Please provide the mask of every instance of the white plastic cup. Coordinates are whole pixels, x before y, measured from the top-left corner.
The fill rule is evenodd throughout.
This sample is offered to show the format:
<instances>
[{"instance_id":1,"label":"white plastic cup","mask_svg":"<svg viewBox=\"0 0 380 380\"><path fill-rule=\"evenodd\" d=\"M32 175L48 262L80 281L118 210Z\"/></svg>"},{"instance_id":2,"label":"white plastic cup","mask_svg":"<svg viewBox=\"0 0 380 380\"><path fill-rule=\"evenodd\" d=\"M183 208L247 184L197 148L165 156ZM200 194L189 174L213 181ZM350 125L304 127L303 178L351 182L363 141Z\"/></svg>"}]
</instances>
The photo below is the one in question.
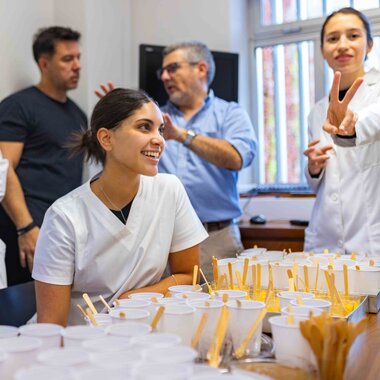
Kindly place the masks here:
<instances>
[{"instance_id":1,"label":"white plastic cup","mask_svg":"<svg viewBox=\"0 0 380 380\"><path fill-rule=\"evenodd\" d=\"M168 305L173 305L185 304L187 303L186 299L182 298L171 297L167 298L163 298L158 300L158 304L155 305L159 306L162 305L166 307Z\"/></svg>"},{"instance_id":2,"label":"white plastic cup","mask_svg":"<svg viewBox=\"0 0 380 380\"><path fill-rule=\"evenodd\" d=\"M243 265L241 261L236 258L223 258L225 259L221 259L217 260L218 272L219 279L222 275L226 275L229 283L230 281L228 265L230 262L232 266L233 280L234 285L237 285L236 271L238 271L242 274L243 266Z\"/></svg>"},{"instance_id":3,"label":"white plastic cup","mask_svg":"<svg viewBox=\"0 0 380 380\"><path fill-rule=\"evenodd\" d=\"M323 310L315 307L310 307L301 305L297 305L292 307L292 313L296 316L302 317L309 318L311 312L314 316L316 316L322 314ZM281 314L286 316L290 313L288 307L286 307L281 309Z\"/></svg>"},{"instance_id":4,"label":"white plastic cup","mask_svg":"<svg viewBox=\"0 0 380 380\"><path fill-rule=\"evenodd\" d=\"M46 366L40 365L32 365L32 366L25 368L20 369L16 372L14 376L14 380L53 380L51 379L58 380L75 380L79 379L75 375L74 370L70 368L66 368Z\"/></svg>"},{"instance_id":5,"label":"white plastic cup","mask_svg":"<svg viewBox=\"0 0 380 380\"><path fill-rule=\"evenodd\" d=\"M81 347L81 343L86 340L99 338L106 335L105 331L101 328L96 328L89 326L69 326L62 331L62 335L64 339L64 347Z\"/></svg>"},{"instance_id":6,"label":"white plastic cup","mask_svg":"<svg viewBox=\"0 0 380 380\"><path fill-rule=\"evenodd\" d=\"M352 269L348 271L349 283L352 287L351 292L352 294L367 295L372 295L374 296L378 294L380 289L380 267L370 266L360 266L360 270Z\"/></svg>"},{"instance_id":7,"label":"white plastic cup","mask_svg":"<svg viewBox=\"0 0 380 380\"><path fill-rule=\"evenodd\" d=\"M295 324L288 324L286 316L275 316L268 319L271 326L273 340L274 340L276 358L281 361L286 361L296 366L303 366L305 362L315 364L315 359L308 342L306 340L301 334L299 326L299 322L306 319L298 316L294 316Z\"/></svg>"},{"instance_id":8,"label":"white plastic cup","mask_svg":"<svg viewBox=\"0 0 380 380\"><path fill-rule=\"evenodd\" d=\"M314 294L313 293L305 292L293 291L295 292L289 291L281 291L277 296L279 297L280 301L280 309L287 307L291 300L297 299L297 297L300 297L304 299L309 299L314 298Z\"/></svg>"},{"instance_id":9,"label":"white plastic cup","mask_svg":"<svg viewBox=\"0 0 380 380\"><path fill-rule=\"evenodd\" d=\"M99 338L88 340L82 342L82 348L88 352L116 352L125 351L130 349L131 345L129 338L118 337L112 336L107 336Z\"/></svg>"},{"instance_id":10,"label":"white plastic cup","mask_svg":"<svg viewBox=\"0 0 380 380\"><path fill-rule=\"evenodd\" d=\"M12 379L15 372L22 366L26 367L34 363L37 355L42 346L42 342L40 339L32 337L27 337L16 337L0 339L0 350L6 352L7 356L6 360L3 361L2 370L3 374L2 379Z\"/></svg>"},{"instance_id":11,"label":"white plastic cup","mask_svg":"<svg viewBox=\"0 0 380 380\"><path fill-rule=\"evenodd\" d=\"M113 302L114 307L113 309L129 308L130 309L145 309L149 311L149 307L152 303L151 301L147 299L131 298L126 298L122 299L119 299L118 302L119 303Z\"/></svg>"},{"instance_id":12,"label":"white plastic cup","mask_svg":"<svg viewBox=\"0 0 380 380\"><path fill-rule=\"evenodd\" d=\"M253 377L250 375L248 376L237 373L232 373L226 374L220 373L217 373L213 374L205 374L195 375L190 378L190 380L250 380L254 379L263 380L269 380L269 378L267 377Z\"/></svg>"},{"instance_id":13,"label":"white plastic cup","mask_svg":"<svg viewBox=\"0 0 380 380\"><path fill-rule=\"evenodd\" d=\"M270 262L274 262L283 260L284 256L285 256L283 251L266 251L260 258L260 260L264 260L265 259L269 261Z\"/></svg>"},{"instance_id":14,"label":"white plastic cup","mask_svg":"<svg viewBox=\"0 0 380 380\"><path fill-rule=\"evenodd\" d=\"M206 355L209 349L213 339L218 320L220 316L221 310L224 304L221 300L209 300L203 301L197 300L195 301L191 301L187 304L195 308L194 321L194 334L196 328L197 328L204 313L207 312L208 316L205 326L201 334L197 349L199 353L199 357L202 359L206 359Z\"/></svg>"},{"instance_id":15,"label":"white plastic cup","mask_svg":"<svg viewBox=\"0 0 380 380\"><path fill-rule=\"evenodd\" d=\"M0 351L0 379L1 379L5 378L5 374L4 369L5 371L5 363L8 358L8 354L4 351Z\"/></svg>"},{"instance_id":16,"label":"white plastic cup","mask_svg":"<svg viewBox=\"0 0 380 380\"><path fill-rule=\"evenodd\" d=\"M7 338L17 337L19 335L19 331L18 327L11 326L5 325L0 325L0 339Z\"/></svg>"},{"instance_id":17,"label":"white plastic cup","mask_svg":"<svg viewBox=\"0 0 380 380\"><path fill-rule=\"evenodd\" d=\"M143 354L143 359L147 362L151 363L174 364L193 364L198 355L197 351L191 348L192 347L178 345L176 346L168 347L164 349L160 348L153 348L145 350Z\"/></svg>"},{"instance_id":18,"label":"white plastic cup","mask_svg":"<svg viewBox=\"0 0 380 380\"><path fill-rule=\"evenodd\" d=\"M185 300L185 302L188 302L194 300L206 300L210 298L210 294L202 292L186 292L182 293L178 293L174 295L174 298Z\"/></svg>"},{"instance_id":19,"label":"white plastic cup","mask_svg":"<svg viewBox=\"0 0 380 380\"><path fill-rule=\"evenodd\" d=\"M112 319L112 324L132 321L144 323L149 323L150 315L149 311L141 309L132 309L122 308L124 309L119 309L110 311L110 315Z\"/></svg>"},{"instance_id":20,"label":"white plastic cup","mask_svg":"<svg viewBox=\"0 0 380 380\"><path fill-rule=\"evenodd\" d=\"M124 378L127 379L131 378L131 376L127 376L131 372L133 368L141 362L142 358L142 351L135 348L124 351L114 352L89 352L90 361L96 368L101 369L111 370L112 369L117 370L124 374Z\"/></svg>"},{"instance_id":21,"label":"white plastic cup","mask_svg":"<svg viewBox=\"0 0 380 380\"><path fill-rule=\"evenodd\" d=\"M151 364L143 363L133 369L134 380L189 380L193 373L193 369L191 365L185 364L161 364L157 363Z\"/></svg>"},{"instance_id":22,"label":"white plastic cup","mask_svg":"<svg viewBox=\"0 0 380 380\"><path fill-rule=\"evenodd\" d=\"M293 263L291 262L279 262L274 264L273 263L272 268L274 287L276 289L288 289L289 287L289 283L287 271L288 270L293 268Z\"/></svg>"},{"instance_id":23,"label":"white plastic cup","mask_svg":"<svg viewBox=\"0 0 380 380\"><path fill-rule=\"evenodd\" d=\"M89 363L89 355L84 349L73 347L68 348L57 348L44 351L40 352L37 356L38 362L46 366L58 367L67 368L85 368Z\"/></svg>"},{"instance_id":24,"label":"white plastic cup","mask_svg":"<svg viewBox=\"0 0 380 380\"><path fill-rule=\"evenodd\" d=\"M194 316L195 310L192 306L186 305L167 305L163 314L157 325L157 331L160 332L171 333L176 334L180 336L184 345L190 345L191 341L194 331Z\"/></svg>"},{"instance_id":25,"label":"white plastic cup","mask_svg":"<svg viewBox=\"0 0 380 380\"><path fill-rule=\"evenodd\" d=\"M130 338L136 336L148 334L151 332L151 327L149 324L137 322L122 322L124 323L114 324L107 327L105 331L108 335L120 337L125 337Z\"/></svg>"},{"instance_id":26,"label":"white plastic cup","mask_svg":"<svg viewBox=\"0 0 380 380\"><path fill-rule=\"evenodd\" d=\"M226 304L230 312L230 320L228 326L229 335L232 340L234 350L240 347L241 344L247 335L251 327L258 317L261 311L266 306L263 302L247 300L242 300L240 307L234 299ZM259 354L261 348L261 344L262 322L261 322L258 327L251 340L250 340L246 349L246 354L249 356L255 356Z\"/></svg>"},{"instance_id":27,"label":"white plastic cup","mask_svg":"<svg viewBox=\"0 0 380 380\"><path fill-rule=\"evenodd\" d=\"M42 349L53 348L57 348L61 346L61 338L63 330L63 327L57 324L47 323L39 323L35 324L31 324L22 326L19 329L21 336L25 336L34 337L41 339L42 343Z\"/></svg>"},{"instance_id":28,"label":"white plastic cup","mask_svg":"<svg viewBox=\"0 0 380 380\"><path fill-rule=\"evenodd\" d=\"M76 379L79 380L102 380L106 379L119 380L124 380L130 378L131 370L129 372L121 371L120 369L116 369L110 368L111 369L92 368L88 368L78 372Z\"/></svg>"},{"instance_id":29,"label":"white plastic cup","mask_svg":"<svg viewBox=\"0 0 380 380\"><path fill-rule=\"evenodd\" d=\"M130 340L133 347L142 348L140 349L147 348L158 348L165 349L170 347L177 346L181 344L181 337L176 334L166 333L158 333L158 332L150 334L134 337Z\"/></svg>"},{"instance_id":30,"label":"white plastic cup","mask_svg":"<svg viewBox=\"0 0 380 380\"><path fill-rule=\"evenodd\" d=\"M133 293L128 296L131 299L138 299L151 300L153 297L157 299L163 298L165 296L161 293L155 292L140 292L136 293Z\"/></svg>"},{"instance_id":31,"label":"white plastic cup","mask_svg":"<svg viewBox=\"0 0 380 380\"><path fill-rule=\"evenodd\" d=\"M251 258L255 256L259 256L266 252L268 250L265 248L252 248L250 249L246 249L242 251L239 255L239 257L246 257Z\"/></svg>"},{"instance_id":32,"label":"white plastic cup","mask_svg":"<svg viewBox=\"0 0 380 380\"><path fill-rule=\"evenodd\" d=\"M303 304L299 304L298 305L297 300L292 300L291 299L290 304L294 306L301 306L314 308L318 308L324 311L329 312L332 304L331 302L327 300L318 299L312 298L314 299L303 299Z\"/></svg>"},{"instance_id":33,"label":"white plastic cup","mask_svg":"<svg viewBox=\"0 0 380 380\"><path fill-rule=\"evenodd\" d=\"M247 296L247 292L238 290L218 290L218 291L214 293L215 299L220 300L224 299L223 298L223 294L227 294L228 296L228 300L237 300L235 299L244 300Z\"/></svg>"},{"instance_id":34,"label":"white plastic cup","mask_svg":"<svg viewBox=\"0 0 380 380\"><path fill-rule=\"evenodd\" d=\"M172 295L174 295L180 293L199 292L203 291L201 290L203 289L199 286L193 285L173 285L175 286L170 286L168 289Z\"/></svg>"},{"instance_id":35,"label":"white plastic cup","mask_svg":"<svg viewBox=\"0 0 380 380\"><path fill-rule=\"evenodd\" d=\"M93 314L93 316L97 324L97 326L94 326L89 318L87 317L84 318L86 323L86 325L93 327L104 328L112 324L112 319L110 315L106 313L99 313L97 314Z\"/></svg>"}]
</instances>

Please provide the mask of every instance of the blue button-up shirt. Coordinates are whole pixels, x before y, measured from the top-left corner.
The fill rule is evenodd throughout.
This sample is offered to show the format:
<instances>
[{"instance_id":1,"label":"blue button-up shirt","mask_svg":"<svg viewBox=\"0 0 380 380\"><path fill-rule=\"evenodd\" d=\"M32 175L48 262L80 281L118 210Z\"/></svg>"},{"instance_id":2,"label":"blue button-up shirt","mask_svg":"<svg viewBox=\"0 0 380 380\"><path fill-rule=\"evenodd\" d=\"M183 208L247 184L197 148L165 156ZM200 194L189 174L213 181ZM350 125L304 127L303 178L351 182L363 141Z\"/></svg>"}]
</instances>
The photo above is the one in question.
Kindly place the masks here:
<instances>
[{"instance_id":1,"label":"blue button-up shirt","mask_svg":"<svg viewBox=\"0 0 380 380\"><path fill-rule=\"evenodd\" d=\"M239 195L237 189L238 171L223 169L205 160L180 143L174 140L167 140L165 151L160 160L159 167L160 172L175 174L183 183L193 206L199 217L203 223L233 219L240 216L242 212L239 203ZM256 149L256 136L248 115L236 102L228 102L214 96L211 89L201 109L187 122L182 112L173 104L169 101L161 110L169 114L177 126L189 130L194 130L196 134L227 140L239 153L243 162L243 167L250 165L255 155Z\"/></svg>"}]
</instances>

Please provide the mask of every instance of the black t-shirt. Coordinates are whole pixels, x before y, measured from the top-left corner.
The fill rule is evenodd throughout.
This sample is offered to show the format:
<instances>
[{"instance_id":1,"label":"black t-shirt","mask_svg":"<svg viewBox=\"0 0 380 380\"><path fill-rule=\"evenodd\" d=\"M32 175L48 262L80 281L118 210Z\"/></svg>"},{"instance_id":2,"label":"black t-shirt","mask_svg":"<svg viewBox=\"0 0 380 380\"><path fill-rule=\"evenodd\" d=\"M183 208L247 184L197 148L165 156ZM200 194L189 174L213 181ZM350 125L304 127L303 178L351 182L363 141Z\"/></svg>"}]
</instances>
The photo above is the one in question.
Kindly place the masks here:
<instances>
[{"instance_id":1,"label":"black t-shirt","mask_svg":"<svg viewBox=\"0 0 380 380\"><path fill-rule=\"evenodd\" d=\"M30 87L6 98L0 104L0 141L11 141L24 143L24 148L16 171L25 195L27 205L35 222L40 226L47 208L57 199L80 185L82 180L83 156L79 155L73 156L65 146L71 137L72 133L87 128L87 117L76 104L69 99L63 103L57 101L47 96L35 87Z\"/></svg>"}]
</instances>

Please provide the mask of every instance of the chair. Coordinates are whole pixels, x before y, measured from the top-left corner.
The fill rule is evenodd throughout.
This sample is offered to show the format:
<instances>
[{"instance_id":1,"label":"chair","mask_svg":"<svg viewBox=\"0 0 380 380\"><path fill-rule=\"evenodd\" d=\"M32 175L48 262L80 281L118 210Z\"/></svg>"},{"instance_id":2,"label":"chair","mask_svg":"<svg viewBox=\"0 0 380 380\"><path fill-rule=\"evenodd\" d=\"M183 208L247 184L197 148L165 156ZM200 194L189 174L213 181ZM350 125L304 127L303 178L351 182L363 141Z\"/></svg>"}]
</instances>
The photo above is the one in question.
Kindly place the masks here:
<instances>
[{"instance_id":1,"label":"chair","mask_svg":"<svg viewBox=\"0 0 380 380\"><path fill-rule=\"evenodd\" d=\"M25 324L36 312L36 301L34 285L34 281L28 282L8 287L0 290L0 325L9 325L18 327Z\"/></svg>"}]
</instances>

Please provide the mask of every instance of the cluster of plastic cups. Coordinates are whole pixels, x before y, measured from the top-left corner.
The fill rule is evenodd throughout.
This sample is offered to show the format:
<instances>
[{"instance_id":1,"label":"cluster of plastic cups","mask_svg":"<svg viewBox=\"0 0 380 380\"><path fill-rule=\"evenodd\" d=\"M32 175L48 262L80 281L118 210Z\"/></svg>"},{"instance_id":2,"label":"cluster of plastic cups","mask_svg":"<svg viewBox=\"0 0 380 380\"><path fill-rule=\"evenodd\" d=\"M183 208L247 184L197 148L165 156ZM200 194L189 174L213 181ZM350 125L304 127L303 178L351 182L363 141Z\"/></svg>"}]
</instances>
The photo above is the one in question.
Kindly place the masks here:
<instances>
[{"instance_id":1,"label":"cluster of plastic cups","mask_svg":"<svg viewBox=\"0 0 380 380\"><path fill-rule=\"evenodd\" d=\"M157 311L157 305L152 306L151 297L156 297L159 304L166 299L157 294L137 294L127 300L123 300L108 314L96 314L95 317L101 326L95 327L88 325L63 327L53 324L33 324L20 327L0 326L0 379L9 380L81 379L103 379L107 376L112 376L113 380L122 379L144 380L163 379L168 380L218 379L218 371L207 366L194 364L194 359L201 357L205 358L213 338L216 325L224 303L219 299L210 299L201 292L192 292L176 293L171 290L173 303L165 304L165 311L153 333L148 322L151 316L150 309ZM259 302L242 300L247 295L243 292L230 295L230 301L226 304L231 313L228 334L235 347L240 345L264 304ZM196 351L190 347L195 330L206 310L208 318ZM251 353L258 353L260 349L261 326L259 327L247 350ZM245 378L236 374L222 378L239 380ZM120 323L120 310L125 314ZM199 299L189 294L199 294ZM240 298L240 305L235 301ZM107 316L110 320L102 320Z\"/></svg>"}]
</instances>

